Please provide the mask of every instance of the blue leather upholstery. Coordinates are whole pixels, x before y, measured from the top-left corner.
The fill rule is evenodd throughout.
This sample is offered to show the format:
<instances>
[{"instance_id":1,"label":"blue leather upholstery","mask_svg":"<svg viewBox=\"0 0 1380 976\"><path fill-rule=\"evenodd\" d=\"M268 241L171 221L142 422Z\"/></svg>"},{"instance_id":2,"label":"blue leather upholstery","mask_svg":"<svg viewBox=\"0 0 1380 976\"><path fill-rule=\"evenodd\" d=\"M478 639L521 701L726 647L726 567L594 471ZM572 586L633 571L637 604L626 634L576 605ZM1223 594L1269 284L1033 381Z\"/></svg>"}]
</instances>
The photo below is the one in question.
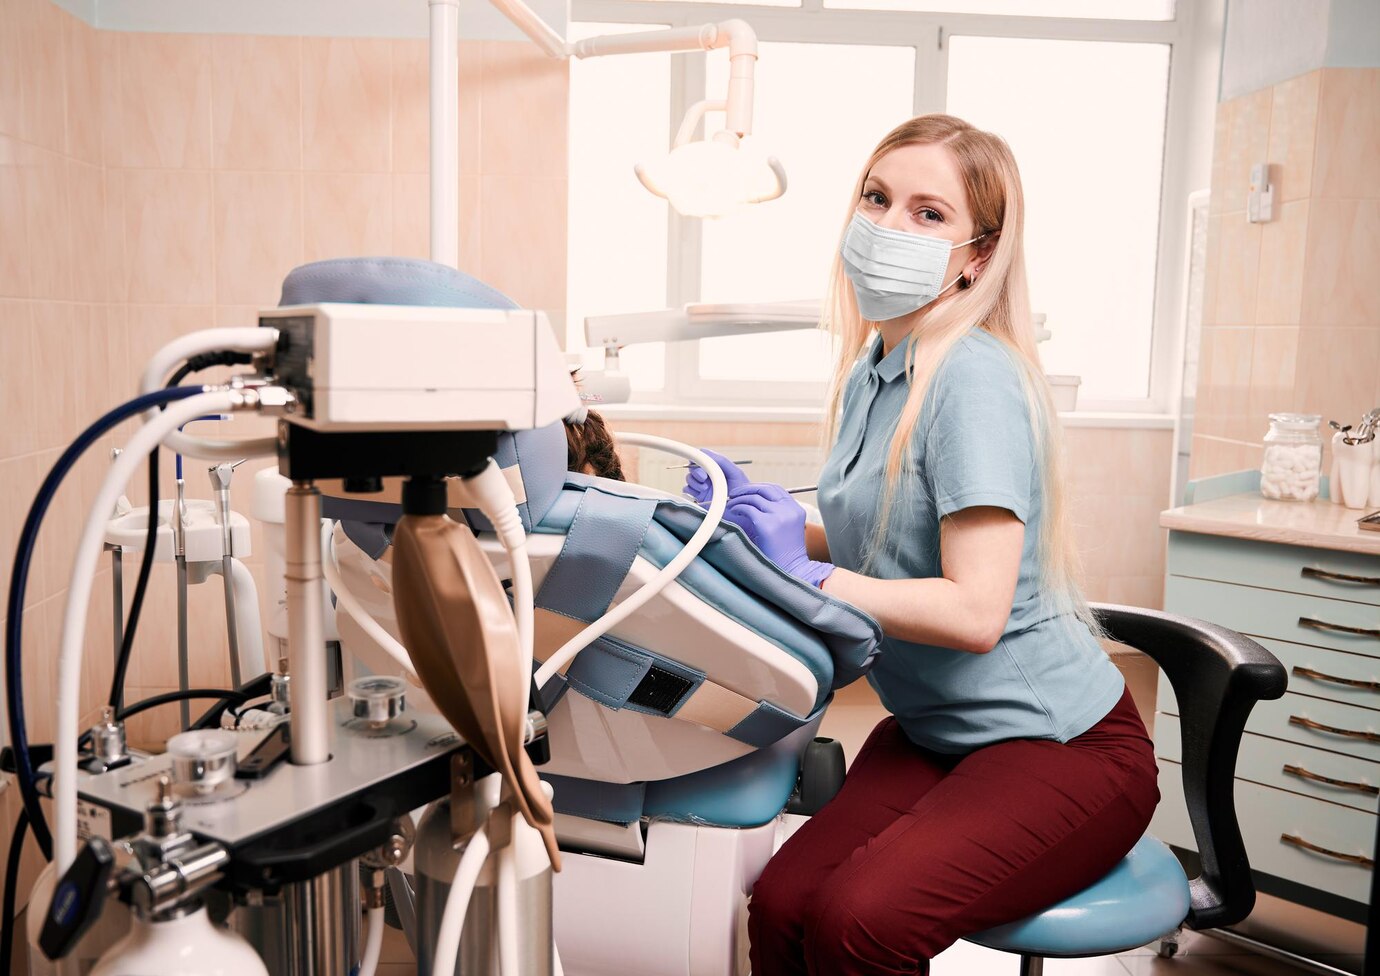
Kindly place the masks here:
<instances>
[{"instance_id":1,"label":"blue leather upholstery","mask_svg":"<svg viewBox=\"0 0 1380 976\"><path fill-rule=\"evenodd\" d=\"M965 937L967 941L1003 951L1043 957L1072 957L1110 954L1141 946L1175 930L1187 917L1190 903L1188 881L1177 859L1165 845L1147 834L1109 874L1088 888L1039 913L1017 921Z\"/></svg>"}]
</instances>

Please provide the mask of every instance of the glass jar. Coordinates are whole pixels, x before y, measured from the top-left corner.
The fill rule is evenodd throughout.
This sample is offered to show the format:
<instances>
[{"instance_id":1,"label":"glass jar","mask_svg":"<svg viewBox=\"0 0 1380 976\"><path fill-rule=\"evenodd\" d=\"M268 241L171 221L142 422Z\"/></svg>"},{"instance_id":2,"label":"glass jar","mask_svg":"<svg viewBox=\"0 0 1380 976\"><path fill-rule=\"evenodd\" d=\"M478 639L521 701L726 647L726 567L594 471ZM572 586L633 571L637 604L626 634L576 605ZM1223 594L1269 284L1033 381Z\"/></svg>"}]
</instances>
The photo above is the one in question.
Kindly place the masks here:
<instances>
[{"instance_id":1,"label":"glass jar","mask_svg":"<svg viewBox=\"0 0 1380 976\"><path fill-rule=\"evenodd\" d=\"M1290 413L1273 413L1269 415L1270 427L1264 438L1264 455L1261 467L1260 492L1266 499L1312 501L1319 493L1322 441L1319 431L1320 415Z\"/></svg>"}]
</instances>

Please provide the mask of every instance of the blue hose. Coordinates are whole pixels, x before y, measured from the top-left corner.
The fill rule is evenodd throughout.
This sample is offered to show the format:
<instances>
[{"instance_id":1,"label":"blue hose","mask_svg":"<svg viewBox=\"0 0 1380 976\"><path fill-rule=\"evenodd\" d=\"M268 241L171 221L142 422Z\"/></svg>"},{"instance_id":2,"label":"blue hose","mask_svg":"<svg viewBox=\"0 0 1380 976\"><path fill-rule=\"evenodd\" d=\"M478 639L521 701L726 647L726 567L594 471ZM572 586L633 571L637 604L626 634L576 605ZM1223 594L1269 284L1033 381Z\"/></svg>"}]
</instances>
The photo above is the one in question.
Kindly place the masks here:
<instances>
[{"instance_id":1,"label":"blue hose","mask_svg":"<svg viewBox=\"0 0 1380 976\"><path fill-rule=\"evenodd\" d=\"M52 860L52 840L39 800L26 732L22 676L22 622L28 573L42 521L63 480L87 448L110 429L127 419L164 404L199 394L207 389L203 386L176 387L145 394L114 408L88 427L62 454L39 489L29 511L18 542L8 596L5 642L5 672L9 733L14 752L20 795L35 839L45 858Z\"/></svg>"}]
</instances>

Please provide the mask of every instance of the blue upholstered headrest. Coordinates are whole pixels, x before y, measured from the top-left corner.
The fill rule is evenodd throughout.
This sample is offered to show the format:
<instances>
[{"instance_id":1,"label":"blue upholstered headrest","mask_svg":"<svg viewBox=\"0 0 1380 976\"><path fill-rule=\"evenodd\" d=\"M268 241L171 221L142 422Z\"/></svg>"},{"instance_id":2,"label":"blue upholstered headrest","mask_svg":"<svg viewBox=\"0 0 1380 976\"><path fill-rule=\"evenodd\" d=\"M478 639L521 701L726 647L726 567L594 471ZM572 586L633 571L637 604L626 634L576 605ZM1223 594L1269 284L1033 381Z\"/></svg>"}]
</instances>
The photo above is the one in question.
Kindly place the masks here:
<instances>
[{"instance_id":1,"label":"blue upholstered headrest","mask_svg":"<svg viewBox=\"0 0 1380 976\"><path fill-rule=\"evenodd\" d=\"M329 259L297 267L284 279L280 305L336 303L419 305L465 308L514 309L519 307L513 300L475 278L449 266L418 259L384 257ZM528 531L543 518L560 493L565 480L568 446L563 426L560 422L542 428L500 435L495 461L503 468L519 467L526 499L518 505ZM380 530L366 533L373 543L363 545L366 535L362 523L395 523L401 515L400 506L370 500L370 495L352 495L346 498L323 497L323 515L347 521L347 533L375 558L387 543L388 534ZM468 510L464 513L472 526L481 529L491 528L478 512Z\"/></svg>"}]
</instances>

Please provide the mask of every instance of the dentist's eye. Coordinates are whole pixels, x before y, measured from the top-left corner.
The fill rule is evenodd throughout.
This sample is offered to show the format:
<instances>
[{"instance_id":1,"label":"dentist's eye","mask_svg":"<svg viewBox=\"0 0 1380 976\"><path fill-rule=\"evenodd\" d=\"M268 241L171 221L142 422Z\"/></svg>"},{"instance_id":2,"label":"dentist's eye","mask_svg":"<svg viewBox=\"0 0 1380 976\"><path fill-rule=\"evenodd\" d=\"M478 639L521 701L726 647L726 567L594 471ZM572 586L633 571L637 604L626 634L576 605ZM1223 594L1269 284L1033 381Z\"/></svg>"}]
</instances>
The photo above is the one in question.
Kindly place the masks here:
<instances>
[{"instance_id":1,"label":"dentist's eye","mask_svg":"<svg viewBox=\"0 0 1380 976\"><path fill-rule=\"evenodd\" d=\"M916 211L915 217L922 222L944 222L944 217L937 211L931 208L923 207Z\"/></svg>"},{"instance_id":2,"label":"dentist's eye","mask_svg":"<svg viewBox=\"0 0 1380 976\"><path fill-rule=\"evenodd\" d=\"M872 190L863 193L862 198L863 202L873 207L881 209L887 207L887 202L885 197L880 191Z\"/></svg>"}]
</instances>

